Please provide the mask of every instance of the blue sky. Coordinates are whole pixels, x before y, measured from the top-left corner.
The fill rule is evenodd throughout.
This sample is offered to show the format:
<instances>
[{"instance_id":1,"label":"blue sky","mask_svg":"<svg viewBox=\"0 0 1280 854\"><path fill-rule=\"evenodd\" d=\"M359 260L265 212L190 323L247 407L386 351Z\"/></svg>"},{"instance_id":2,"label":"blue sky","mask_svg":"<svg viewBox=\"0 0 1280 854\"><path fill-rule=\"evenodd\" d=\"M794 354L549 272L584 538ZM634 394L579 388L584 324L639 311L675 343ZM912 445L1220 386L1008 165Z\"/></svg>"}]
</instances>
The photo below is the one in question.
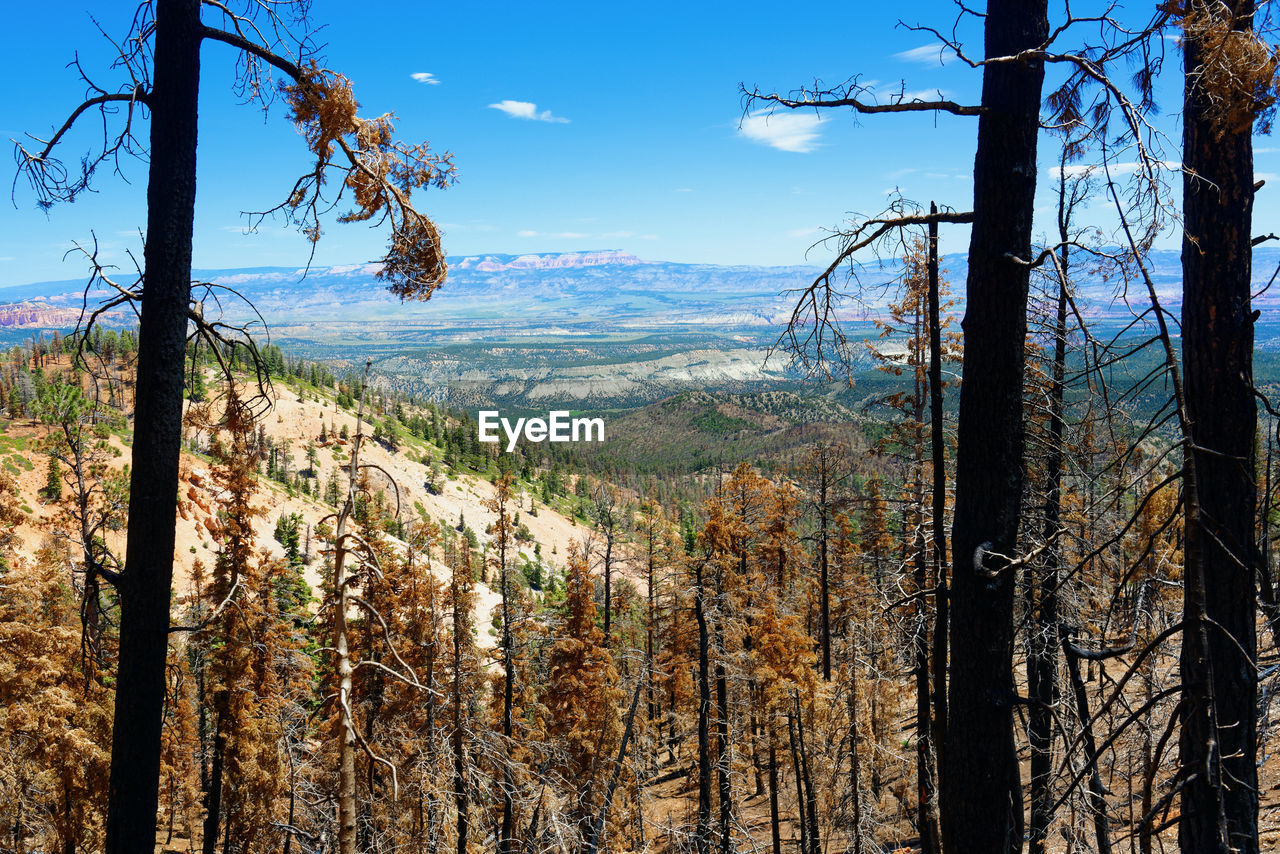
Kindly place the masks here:
<instances>
[{"instance_id":1,"label":"blue sky","mask_svg":"<svg viewBox=\"0 0 1280 854\"><path fill-rule=\"evenodd\" d=\"M980 75L954 61L942 66L928 36L897 26L899 15L949 29L955 6L936 0L912 4L614 3L375 3L352 19L349 5L317 0L313 11L329 66L349 75L366 114L395 111L401 136L453 151L461 178L455 188L422 193L418 206L441 223L450 255L619 248L650 259L733 264L804 264L809 245L850 211L877 212L895 187L911 198L968 208L976 119L924 114L873 116L858 120L846 113L779 115L771 121L743 117L738 85L784 90L819 78L832 84L860 72L887 94L903 83L910 92L939 90L959 102L977 102ZM198 267L300 265L310 249L303 239L276 222L246 236L241 211L272 206L306 165L306 152L278 104L268 113L235 102L229 48L207 43L204 47L195 260ZM51 132L84 90L67 64L74 56L109 81L109 47L94 28L89 9L108 33L124 32L134 3L55 0L42 4L12 4L0 40L0 66L9 82L0 119L0 139ZM93 194L43 214L23 184L0 210L0 285L81 276L84 263L61 258L73 240L86 241L94 231L108 256L119 262L139 244L146 180L144 163L125 165L125 180L103 173ZM318 264L360 263L382 255L383 231L336 223L329 226L315 256ZM72 162L94 143L94 125L88 122L63 153ZM963 251L968 235L954 227L944 237L944 251ZM825 262L830 254L819 247L808 254L809 263ZM1276 158L1265 150L1257 158L1260 173ZM970 31L968 45L980 53L980 35ZM1053 163L1052 146L1044 144L1041 160ZM1260 199L1259 217L1276 210Z\"/></svg>"}]
</instances>

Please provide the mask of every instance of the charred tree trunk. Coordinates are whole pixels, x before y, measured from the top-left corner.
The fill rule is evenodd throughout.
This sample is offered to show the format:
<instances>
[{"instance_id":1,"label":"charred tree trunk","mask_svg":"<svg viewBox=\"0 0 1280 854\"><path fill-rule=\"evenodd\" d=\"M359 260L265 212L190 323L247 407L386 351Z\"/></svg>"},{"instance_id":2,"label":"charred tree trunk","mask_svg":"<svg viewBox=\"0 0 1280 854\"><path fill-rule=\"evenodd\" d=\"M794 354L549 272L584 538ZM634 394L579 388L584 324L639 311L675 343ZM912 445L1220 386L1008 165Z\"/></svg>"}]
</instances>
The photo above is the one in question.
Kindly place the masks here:
<instances>
[{"instance_id":1,"label":"charred tree trunk","mask_svg":"<svg viewBox=\"0 0 1280 854\"><path fill-rule=\"evenodd\" d=\"M773 854L782 854L782 849L780 831L780 816L778 796L778 769L776 733L771 719L767 731L769 742L768 765L768 779L771 833L772 850Z\"/></svg>"},{"instance_id":2,"label":"charred tree trunk","mask_svg":"<svg viewBox=\"0 0 1280 854\"><path fill-rule=\"evenodd\" d=\"M946 497L945 440L943 424L943 400L939 270L938 251L938 223L934 220L929 226L927 270L930 353L929 379L932 471L932 501L933 579L935 594L935 614L932 655L933 701L933 742L935 754L935 771L941 767L946 736L947 704L948 619L947 554L945 521ZM931 202L930 213L937 214L937 205Z\"/></svg>"},{"instance_id":3,"label":"charred tree trunk","mask_svg":"<svg viewBox=\"0 0 1280 854\"><path fill-rule=\"evenodd\" d=\"M831 644L828 543L829 513L829 503L828 462L826 458L826 450L822 450L819 465L818 501L817 506L819 517L818 547L820 592L820 629L823 679L829 682L831 678Z\"/></svg>"},{"instance_id":4,"label":"charred tree trunk","mask_svg":"<svg viewBox=\"0 0 1280 854\"><path fill-rule=\"evenodd\" d=\"M941 846L937 812L937 781L934 762L930 669L931 657L928 604L929 571L925 529L924 438L924 412L929 378L924 368L922 354L913 367L914 388L912 417L914 428L912 459L912 506L909 511L913 533L913 583L915 591L913 645L916 691L916 724L917 824L919 829L921 854L938 854ZM913 335L915 340L923 342L928 322L926 310L917 311Z\"/></svg>"},{"instance_id":5,"label":"charred tree trunk","mask_svg":"<svg viewBox=\"0 0 1280 854\"><path fill-rule=\"evenodd\" d=\"M1028 613L1032 615L1027 660L1029 707L1028 738L1030 749L1030 792L1029 851L1033 854L1044 854L1052 813L1053 796L1050 787L1052 772L1053 710L1058 698L1057 682L1059 638L1058 589L1061 582L1061 554L1056 544L1061 515L1061 484L1063 464L1065 371L1068 295L1067 275L1070 263L1068 240L1070 210L1066 206L1066 169L1061 169L1060 175L1059 236L1061 243L1058 267L1059 287L1054 328L1054 351L1049 399L1050 415L1043 532L1044 542L1053 544L1046 549L1042 566L1028 580Z\"/></svg>"},{"instance_id":6,"label":"charred tree trunk","mask_svg":"<svg viewBox=\"0 0 1280 854\"><path fill-rule=\"evenodd\" d=\"M1098 854L1112 854L1106 811L1105 791L1098 769L1098 752L1091 724L1091 716L1084 682L1080 674L1078 660L1071 646L1071 640L1068 634L1060 634L1077 716L1083 728L1081 739L1088 770L1088 790L1087 801L1093 817Z\"/></svg>"},{"instance_id":7,"label":"charred tree trunk","mask_svg":"<svg viewBox=\"0 0 1280 854\"><path fill-rule=\"evenodd\" d=\"M502 618L502 643L504 676L502 728L504 739L504 749L502 789L502 810L498 850L499 854L514 854L516 845L514 813L515 807L515 782L512 769L513 701L515 670L511 629L511 614L509 606L508 573L505 534L499 540L500 555L499 560ZM500 516L505 516L505 504L499 510Z\"/></svg>"},{"instance_id":8,"label":"charred tree trunk","mask_svg":"<svg viewBox=\"0 0 1280 854\"><path fill-rule=\"evenodd\" d=\"M695 843L698 854L707 854L710 850L711 820L711 780L712 776L710 738L711 695L710 690L709 637L703 579L703 566L699 564L696 569L695 614L698 630L698 666L697 677L698 699L698 807Z\"/></svg>"},{"instance_id":9,"label":"charred tree trunk","mask_svg":"<svg viewBox=\"0 0 1280 854\"><path fill-rule=\"evenodd\" d=\"M1258 852L1255 586L1257 563L1253 534L1256 504L1255 453L1256 414L1252 367L1254 317L1251 308L1252 213L1254 190L1252 136L1254 92L1220 91L1224 81L1207 67L1230 60L1211 53L1228 49L1222 41L1227 30L1250 33L1254 8L1252 0L1212 3L1191 2L1185 28L1183 311L1183 368L1189 431L1189 464L1193 466L1199 505L1186 530L1186 627L1180 663L1184 693L1180 739L1182 786L1179 843L1184 852Z\"/></svg>"},{"instance_id":10,"label":"charred tree trunk","mask_svg":"<svg viewBox=\"0 0 1280 854\"><path fill-rule=\"evenodd\" d=\"M1031 58L984 67L982 103L974 170L974 207L964 328L964 359L977 368L966 372L960 399L951 599L951 663L946 744L940 796L944 849L959 854L998 854L1021 851L1023 830L1021 786L1014 739L1012 677L1014 576L1007 556L1015 555L1023 489L1023 419L1022 390L1029 268L1019 260L1030 256L1036 174L1036 148L1044 70L1042 61ZM1039 47L1048 36L1047 0L991 0L985 18L986 57L1005 57Z\"/></svg>"},{"instance_id":11,"label":"charred tree trunk","mask_svg":"<svg viewBox=\"0 0 1280 854\"><path fill-rule=\"evenodd\" d=\"M201 26L199 0L156 0L153 87L149 95L151 123L147 234L144 256L145 270L138 337L137 386L125 569L119 583L120 609L119 653L105 841L106 854L134 854L155 848L162 729L181 435L184 361L190 287L196 176L197 117Z\"/></svg>"},{"instance_id":12,"label":"charred tree trunk","mask_svg":"<svg viewBox=\"0 0 1280 854\"><path fill-rule=\"evenodd\" d=\"M813 854L814 850L810 840L808 823L806 818L805 807L807 801L805 785L806 781L800 757L796 734L796 716L794 711L788 710L788 731L790 751L795 779L797 800L797 822L800 832L800 854Z\"/></svg>"},{"instance_id":13,"label":"charred tree trunk","mask_svg":"<svg viewBox=\"0 0 1280 854\"><path fill-rule=\"evenodd\" d=\"M452 702L453 708L453 729L451 737L454 765L454 789L456 816L456 854L467 854L469 829L469 789L467 773L468 763L465 736L465 720L463 651L464 637L469 642L471 629L469 597L464 596L464 588L470 585L470 567L464 540L460 565L453 568L451 597L453 605L452 648L453 668Z\"/></svg>"},{"instance_id":14,"label":"charred tree trunk","mask_svg":"<svg viewBox=\"0 0 1280 854\"><path fill-rule=\"evenodd\" d=\"M202 850L203 854L215 854L222 813L223 767L223 760L226 744L224 721L224 714L221 710L217 713L210 776L210 784L205 798L206 814L203 824L203 839ZM221 690L216 702L221 708L227 703L226 690Z\"/></svg>"},{"instance_id":15,"label":"charred tree trunk","mask_svg":"<svg viewBox=\"0 0 1280 854\"><path fill-rule=\"evenodd\" d=\"M717 752L716 763L719 807L720 854L729 854L733 851L732 832L732 810L733 806L730 763L728 690L726 670L722 658L724 653L723 630L721 620L717 620L716 642L717 654L715 673L717 709L716 730Z\"/></svg>"},{"instance_id":16,"label":"charred tree trunk","mask_svg":"<svg viewBox=\"0 0 1280 854\"><path fill-rule=\"evenodd\" d=\"M803 714L798 694L794 695L796 727L800 761L800 771L803 775L805 787L805 799L802 810L802 822L807 820L810 851L814 854L821 854L822 850L821 838L817 818L817 796L809 763L804 731Z\"/></svg>"}]
</instances>

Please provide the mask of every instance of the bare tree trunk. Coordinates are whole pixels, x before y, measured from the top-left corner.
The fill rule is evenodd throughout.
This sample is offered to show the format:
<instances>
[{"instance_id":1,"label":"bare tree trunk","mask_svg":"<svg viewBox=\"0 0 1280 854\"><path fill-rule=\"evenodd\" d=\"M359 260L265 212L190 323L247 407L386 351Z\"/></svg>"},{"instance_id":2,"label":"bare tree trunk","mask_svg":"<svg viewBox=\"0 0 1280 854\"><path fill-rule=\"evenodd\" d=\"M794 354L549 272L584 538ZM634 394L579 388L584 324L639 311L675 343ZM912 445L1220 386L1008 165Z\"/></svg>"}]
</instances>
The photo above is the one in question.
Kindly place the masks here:
<instances>
[{"instance_id":1,"label":"bare tree trunk","mask_svg":"<svg viewBox=\"0 0 1280 854\"><path fill-rule=\"evenodd\" d=\"M860 761L859 738L857 730L857 694L856 659L851 650L848 704L850 752L850 793L852 816L852 825L850 831L852 839L852 854L862 854L862 805L860 787Z\"/></svg>"},{"instance_id":2,"label":"bare tree trunk","mask_svg":"<svg viewBox=\"0 0 1280 854\"><path fill-rule=\"evenodd\" d=\"M937 854L940 850L940 835L937 811L937 783L934 760L930 671L931 656L928 606L929 572L925 530L924 485L924 412L927 380L921 354L912 368L914 387L912 419L914 430L912 456L912 506L909 511L913 533L913 582L915 595L913 642L916 700L917 823L920 835L921 854ZM923 311L915 311L915 340L923 342L927 323L927 305Z\"/></svg>"},{"instance_id":3,"label":"bare tree trunk","mask_svg":"<svg viewBox=\"0 0 1280 854\"><path fill-rule=\"evenodd\" d=\"M216 717L210 776L210 785L205 797L206 813L203 825L203 835L202 850L203 854L215 854L217 839L219 835L222 812L223 760L226 742L224 727L224 715L220 709ZM217 700L218 706L224 706L226 702L226 690L221 690L219 694L224 695Z\"/></svg>"},{"instance_id":4,"label":"bare tree trunk","mask_svg":"<svg viewBox=\"0 0 1280 854\"><path fill-rule=\"evenodd\" d=\"M1054 327L1054 350L1049 401L1050 414L1043 536L1046 548L1042 565L1029 573L1027 588L1027 609L1031 616L1027 668L1030 705L1028 715L1028 738L1030 749L1030 792L1029 851L1033 854L1043 854L1053 814L1050 784L1053 771L1053 711L1058 699L1057 681L1060 622L1058 610L1061 558L1057 542L1061 513L1061 481L1063 468L1065 367L1070 249L1068 245L1071 213L1066 184L1066 171L1063 167L1059 179L1059 237L1061 244L1057 271L1059 288Z\"/></svg>"},{"instance_id":5,"label":"bare tree trunk","mask_svg":"<svg viewBox=\"0 0 1280 854\"><path fill-rule=\"evenodd\" d=\"M790 710L787 715L789 743L795 780L797 801L797 822L800 832L800 854L813 854L814 850L809 837L809 827L806 819L805 808L807 801L805 787L806 780L802 770L802 765L797 742L795 712Z\"/></svg>"},{"instance_id":6,"label":"bare tree trunk","mask_svg":"<svg viewBox=\"0 0 1280 854\"><path fill-rule=\"evenodd\" d=\"M189 300L196 177L197 117L201 29L199 0L156 0L153 87L150 93L151 131L145 271L139 328L138 379L130 490L125 571L120 579L120 640L105 841L106 854L132 854L153 849L155 840L178 483L182 412L183 371Z\"/></svg>"},{"instance_id":7,"label":"bare tree trunk","mask_svg":"<svg viewBox=\"0 0 1280 854\"><path fill-rule=\"evenodd\" d=\"M1091 718L1085 686L1080 674L1078 661L1070 645L1070 637L1064 634L1061 639L1077 715L1083 728L1081 739L1088 770L1088 806L1093 818L1098 854L1112 854L1107 818L1105 792L1098 769L1096 741L1090 724Z\"/></svg>"},{"instance_id":8,"label":"bare tree trunk","mask_svg":"<svg viewBox=\"0 0 1280 854\"><path fill-rule=\"evenodd\" d=\"M717 660L715 667L717 711L716 729L717 751L717 778L718 788L720 845L721 854L729 854L733 851L732 830L732 818L733 800L730 774L729 713L726 669L723 663L724 647L722 624L718 618L716 634Z\"/></svg>"},{"instance_id":9,"label":"bare tree trunk","mask_svg":"<svg viewBox=\"0 0 1280 854\"><path fill-rule=\"evenodd\" d=\"M469 597L464 595L464 591L471 583L469 558L465 541L463 541L459 565L453 566L451 598L453 605L452 647L453 659L453 674L452 697L454 721L451 739L454 763L454 786L456 817L456 854L467 854L469 829L469 798L470 790L467 773L468 761L465 738L466 724L466 713L463 694L464 680L463 649L464 638L470 639L471 624Z\"/></svg>"},{"instance_id":10,"label":"bare tree trunk","mask_svg":"<svg viewBox=\"0 0 1280 854\"><path fill-rule=\"evenodd\" d=\"M348 489L345 503L336 518L334 537L333 595L335 668L338 679L338 704L340 735L338 742L338 854L357 854L358 803L355 753L358 737L352 708L355 664L350 653L347 617L350 604L346 563L349 551L347 547L348 525L355 510L360 468L359 459L363 433L363 415L371 362L366 362L357 414L356 430L352 440L351 458L348 471Z\"/></svg>"},{"instance_id":11,"label":"bare tree trunk","mask_svg":"<svg viewBox=\"0 0 1280 854\"><path fill-rule=\"evenodd\" d=\"M1183 311L1183 359L1191 464L1195 469L1199 513L1186 529L1186 562L1199 564L1187 574L1187 632L1181 658L1184 699L1180 750L1183 780L1178 842L1184 851L1251 854L1258 851L1258 817L1254 590L1257 560L1254 546L1256 422L1252 365L1254 316L1251 310L1252 213L1254 190L1252 138L1253 92L1219 92L1205 65L1228 61L1207 52L1227 50L1200 27L1251 33L1253 0L1213 3L1197 0L1188 10L1205 18L1185 28ZM1249 122L1229 114L1235 109L1248 110ZM1203 613L1195 597L1203 594Z\"/></svg>"},{"instance_id":12,"label":"bare tree trunk","mask_svg":"<svg viewBox=\"0 0 1280 854\"><path fill-rule=\"evenodd\" d=\"M711 819L711 767L710 732L709 728L711 709L709 653L709 637L703 579L703 566L699 563L696 567L695 614L698 627L698 664L697 677L698 699L698 808L695 841L698 854L708 854L710 849Z\"/></svg>"},{"instance_id":13,"label":"bare tree trunk","mask_svg":"<svg viewBox=\"0 0 1280 854\"><path fill-rule=\"evenodd\" d=\"M808 816L810 851L814 854L821 854L822 850L821 838L817 818L817 797L809 762L804 733L803 714L798 694L795 694L797 740L799 749L801 771L804 777L806 794L802 821Z\"/></svg>"},{"instance_id":14,"label":"bare tree trunk","mask_svg":"<svg viewBox=\"0 0 1280 854\"><path fill-rule=\"evenodd\" d=\"M957 854L1001 854L1021 851L1023 828L1021 789L1013 728L1012 668L1014 575L1006 556L1015 555L1023 489L1023 420L1022 391L1029 268L1015 259L1029 259L1036 180L1036 148L1044 70L1041 60L1029 59L985 65L974 175L974 206L964 327L964 359L974 369L966 372L960 399L951 599L951 662L946 743L940 797L944 849ZM1041 46L1048 34L1047 0L990 0L985 17L986 57L1004 57Z\"/></svg>"},{"instance_id":15,"label":"bare tree trunk","mask_svg":"<svg viewBox=\"0 0 1280 854\"><path fill-rule=\"evenodd\" d=\"M935 772L942 767L947 725L948 605L947 573L945 437L943 423L943 394L938 239L938 222L932 221L929 226L927 270L930 353L929 377L932 473L932 552L935 607L932 655L933 701L933 744L935 755ZM931 202L930 213L937 215L937 206ZM941 848L940 828L937 844Z\"/></svg>"},{"instance_id":16,"label":"bare tree trunk","mask_svg":"<svg viewBox=\"0 0 1280 854\"><path fill-rule=\"evenodd\" d=\"M823 679L829 682L831 678L831 643L828 542L829 515L828 496L829 486L828 479L829 475L826 449L819 449L818 475L819 477L818 491L819 537L818 543L819 557L820 607L820 631Z\"/></svg>"},{"instance_id":17,"label":"bare tree trunk","mask_svg":"<svg viewBox=\"0 0 1280 854\"><path fill-rule=\"evenodd\" d=\"M780 815L778 797L778 763L777 756L776 735L772 720L770 719L767 733L769 740L768 767L768 780L770 815L772 850L773 854L782 854L780 831Z\"/></svg>"}]
</instances>

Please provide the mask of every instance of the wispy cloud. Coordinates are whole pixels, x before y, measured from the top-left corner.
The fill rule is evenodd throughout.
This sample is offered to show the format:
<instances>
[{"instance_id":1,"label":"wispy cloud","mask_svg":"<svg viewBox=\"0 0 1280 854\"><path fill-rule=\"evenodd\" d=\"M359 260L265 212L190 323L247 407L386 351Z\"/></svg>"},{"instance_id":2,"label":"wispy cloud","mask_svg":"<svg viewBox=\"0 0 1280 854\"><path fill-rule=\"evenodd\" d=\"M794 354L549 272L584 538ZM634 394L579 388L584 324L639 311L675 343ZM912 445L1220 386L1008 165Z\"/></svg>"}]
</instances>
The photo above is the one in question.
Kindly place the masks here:
<instances>
[{"instance_id":1,"label":"wispy cloud","mask_svg":"<svg viewBox=\"0 0 1280 854\"><path fill-rule=\"evenodd\" d=\"M934 43L913 48L893 54L893 58L906 62L929 66L946 65L946 58L943 47Z\"/></svg>"},{"instance_id":2,"label":"wispy cloud","mask_svg":"<svg viewBox=\"0 0 1280 854\"><path fill-rule=\"evenodd\" d=\"M812 226L812 227L792 229L787 232L787 237L792 239L801 238L808 238L816 236L822 232L822 228L818 226Z\"/></svg>"},{"instance_id":3,"label":"wispy cloud","mask_svg":"<svg viewBox=\"0 0 1280 854\"><path fill-rule=\"evenodd\" d=\"M420 83L428 85L439 85L441 81L432 73L428 72L417 72L410 75L412 79Z\"/></svg>"},{"instance_id":4,"label":"wispy cloud","mask_svg":"<svg viewBox=\"0 0 1280 854\"><path fill-rule=\"evenodd\" d=\"M582 240L591 239L623 239L656 240L660 239L657 234L638 234L631 230L617 230L600 233L560 232L546 232L530 229L525 229L517 232L517 236L523 238L544 238Z\"/></svg>"},{"instance_id":5,"label":"wispy cloud","mask_svg":"<svg viewBox=\"0 0 1280 854\"><path fill-rule=\"evenodd\" d=\"M1100 164L1092 163L1069 164L1064 169L1059 166L1050 167L1047 171L1049 176L1054 179L1059 178L1063 170L1068 177L1077 177L1091 172L1104 178L1108 171L1113 178L1138 173L1142 167L1140 163L1135 161L1110 162L1105 172ZM1181 170L1181 162L1170 160L1162 160L1153 162L1157 170L1161 168L1173 170Z\"/></svg>"},{"instance_id":6,"label":"wispy cloud","mask_svg":"<svg viewBox=\"0 0 1280 854\"><path fill-rule=\"evenodd\" d=\"M739 127L740 133L751 140L780 150L798 153L809 153L817 147L818 131L823 120L821 116L810 113L770 113L766 111L758 111L745 116Z\"/></svg>"},{"instance_id":7,"label":"wispy cloud","mask_svg":"<svg viewBox=\"0 0 1280 854\"><path fill-rule=\"evenodd\" d=\"M569 119L553 115L550 110L538 111L536 103L506 99L487 106L490 108L499 110L513 118L553 123L569 123Z\"/></svg>"},{"instance_id":8,"label":"wispy cloud","mask_svg":"<svg viewBox=\"0 0 1280 854\"><path fill-rule=\"evenodd\" d=\"M891 103L907 103L915 101L926 102L932 102L947 99L947 94L944 90L936 89L921 89L923 90L905 91L900 94L896 92L892 93L889 99Z\"/></svg>"},{"instance_id":9,"label":"wispy cloud","mask_svg":"<svg viewBox=\"0 0 1280 854\"><path fill-rule=\"evenodd\" d=\"M675 188L675 192L682 193L690 193L694 191L691 188L685 187Z\"/></svg>"},{"instance_id":10,"label":"wispy cloud","mask_svg":"<svg viewBox=\"0 0 1280 854\"><path fill-rule=\"evenodd\" d=\"M575 232L562 232L550 233L527 229L516 232L518 237L525 238L533 238L537 237L546 238L573 239L585 239L592 236L588 234Z\"/></svg>"}]
</instances>

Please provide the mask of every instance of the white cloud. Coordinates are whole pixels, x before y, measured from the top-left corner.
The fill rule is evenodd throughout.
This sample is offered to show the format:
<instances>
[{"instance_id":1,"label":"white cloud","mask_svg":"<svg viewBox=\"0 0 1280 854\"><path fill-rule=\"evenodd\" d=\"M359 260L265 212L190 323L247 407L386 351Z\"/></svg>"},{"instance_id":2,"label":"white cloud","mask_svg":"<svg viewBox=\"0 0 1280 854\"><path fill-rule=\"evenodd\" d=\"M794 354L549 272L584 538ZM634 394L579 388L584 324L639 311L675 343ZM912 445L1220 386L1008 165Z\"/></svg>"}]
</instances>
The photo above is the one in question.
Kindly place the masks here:
<instances>
[{"instance_id":1,"label":"white cloud","mask_svg":"<svg viewBox=\"0 0 1280 854\"><path fill-rule=\"evenodd\" d=\"M928 44L893 54L893 58L906 62L930 66L947 64L943 46L936 44Z\"/></svg>"},{"instance_id":2,"label":"white cloud","mask_svg":"<svg viewBox=\"0 0 1280 854\"><path fill-rule=\"evenodd\" d=\"M766 111L757 111L743 118L738 131L751 140L780 150L798 153L809 153L817 147L818 129L823 120L821 116L811 113L770 113Z\"/></svg>"},{"instance_id":3,"label":"white cloud","mask_svg":"<svg viewBox=\"0 0 1280 854\"><path fill-rule=\"evenodd\" d=\"M569 119L552 115L550 110L538 111L535 103L507 99L496 103L488 105L488 107L499 110L514 118L554 123L568 123Z\"/></svg>"},{"instance_id":4,"label":"white cloud","mask_svg":"<svg viewBox=\"0 0 1280 854\"><path fill-rule=\"evenodd\" d=\"M682 187L680 188L676 188L675 192L682 193L689 193L693 192L691 188Z\"/></svg>"},{"instance_id":5,"label":"white cloud","mask_svg":"<svg viewBox=\"0 0 1280 854\"><path fill-rule=\"evenodd\" d=\"M900 98L898 93L891 93L889 100L892 103L907 103L915 101L926 102L933 102L947 99L947 94L945 91L938 89L907 91L902 92Z\"/></svg>"},{"instance_id":6,"label":"white cloud","mask_svg":"<svg viewBox=\"0 0 1280 854\"><path fill-rule=\"evenodd\" d=\"M787 232L787 237L792 238L806 238L816 236L822 232L822 227L814 226L812 227L792 229Z\"/></svg>"},{"instance_id":7,"label":"white cloud","mask_svg":"<svg viewBox=\"0 0 1280 854\"><path fill-rule=\"evenodd\" d=\"M1100 178L1104 178L1108 172L1112 178L1138 173L1141 169L1141 164L1134 161L1121 161L1110 163L1105 171L1099 163L1086 163L1068 164L1065 168L1065 174L1069 177L1076 177L1092 172ZM1181 170L1180 162L1169 160L1154 161L1155 169ZM1048 175L1054 179L1058 179L1063 169L1057 165L1048 169Z\"/></svg>"},{"instance_id":8,"label":"white cloud","mask_svg":"<svg viewBox=\"0 0 1280 854\"><path fill-rule=\"evenodd\" d=\"M1254 154L1271 154L1280 152L1280 149L1273 147L1256 147L1254 150Z\"/></svg>"},{"instance_id":9,"label":"white cloud","mask_svg":"<svg viewBox=\"0 0 1280 854\"><path fill-rule=\"evenodd\" d=\"M417 72L410 75L412 79L420 83L428 85L439 85L440 81L433 73L427 72Z\"/></svg>"},{"instance_id":10,"label":"white cloud","mask_svg":"<svg viewBox=\"0 0 1280 854\"><path fill-rule=\"evenodd\" d=\"M609 232L600 235L604 238L630 238L635 236L635 232L628 230L621 230L617 231Z\"/></svg>"},{"instance_id":11,"label":"white cloud","mask_svg":"<svg viewBox=\"0 0 1280 854\"><path fill-rule=\"evenodd\" d=\"M523 238L532 238L536 237L547 238L570 239L585 239L591 236L587 234L575 232L565 232L549 233L526 229L517 232L517 236Z\"/></svg>"}]
</instances>

